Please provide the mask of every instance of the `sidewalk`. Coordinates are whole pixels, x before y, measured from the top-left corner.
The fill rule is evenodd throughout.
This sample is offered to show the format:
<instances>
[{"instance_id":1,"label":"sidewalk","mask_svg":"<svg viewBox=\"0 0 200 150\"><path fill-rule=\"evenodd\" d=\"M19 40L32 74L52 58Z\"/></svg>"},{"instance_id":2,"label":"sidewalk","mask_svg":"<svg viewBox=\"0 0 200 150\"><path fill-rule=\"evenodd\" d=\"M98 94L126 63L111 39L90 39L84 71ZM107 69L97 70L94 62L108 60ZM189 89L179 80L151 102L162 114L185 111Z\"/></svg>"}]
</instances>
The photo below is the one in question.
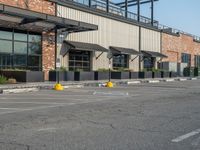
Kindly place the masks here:
<instances>
[{"instance_id":1,"label":"sidewalk","mask_svg":"<svg viewBox=\"0 0 200 150\"><path fill-rule=\"evenodd\" d=\"M0 85L0 93L17 93L26 92L37 91L41 89L51 89L54 87L55 83L56 82L51 82L45 81L47 82L31 83L23 83L4 85ZM169 82L180 81L195 80L200 79L199 77L191 78L193 77L178 77L176 78L165 78L147 79L134 79L116 80L112 80L112 81L115 86L126 85L131 85L145 83L150 83ZM93 87L104 87L106 83L109 80L103 80L101 81L75 81L59 82L64 86L65 90L67 88L74 88Z\"/></svg>"}]
</instances>

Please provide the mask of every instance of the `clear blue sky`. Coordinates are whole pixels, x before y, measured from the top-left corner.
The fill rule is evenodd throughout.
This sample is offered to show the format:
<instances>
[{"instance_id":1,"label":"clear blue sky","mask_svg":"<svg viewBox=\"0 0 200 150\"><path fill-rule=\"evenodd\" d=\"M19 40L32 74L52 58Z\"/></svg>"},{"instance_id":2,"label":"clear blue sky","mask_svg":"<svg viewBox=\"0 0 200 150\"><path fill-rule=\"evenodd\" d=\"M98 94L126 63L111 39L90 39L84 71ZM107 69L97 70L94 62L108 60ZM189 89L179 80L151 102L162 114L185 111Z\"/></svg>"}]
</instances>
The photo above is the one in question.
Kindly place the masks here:
<instances>
[{"instance_id":1,"label":"clear blue sky","mask_svg":"<svg viewBox=\"0 0 200 150\"><path fill-rule=\"evenodd\" d=\"M159 1L155 3L155 19L159 21L160 23L174 28L179 29L184 31L195 35L200 36L200 0L159 0ZM142 15L150 17L150 4L146 4L141 7ZM124 1L122 0L112 0L115 1ZM135 8L130 8L130 10L133 10Z\"/></svg>"}]
</instances>

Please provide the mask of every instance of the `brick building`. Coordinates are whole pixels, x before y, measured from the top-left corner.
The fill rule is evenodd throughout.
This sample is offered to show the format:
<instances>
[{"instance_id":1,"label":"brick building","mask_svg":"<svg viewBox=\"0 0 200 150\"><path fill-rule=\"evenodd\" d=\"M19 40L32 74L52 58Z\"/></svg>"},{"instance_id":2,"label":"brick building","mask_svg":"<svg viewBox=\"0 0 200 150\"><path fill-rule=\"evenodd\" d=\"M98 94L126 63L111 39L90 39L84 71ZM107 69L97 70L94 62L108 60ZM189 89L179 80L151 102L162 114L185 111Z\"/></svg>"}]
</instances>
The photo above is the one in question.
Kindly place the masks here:
<instances>
[{"instance_id":1,"label":"brick building","mask_svg":"<svg viewBox=\"0 0 200 150\"><path fill-rule=\"evenodd\" d=\"M90 30L96 30L97 26L93 25L84 24L84 22L76 21L59 17L56 16L56 10L55 3L51 2L47 0L0 0L0 7L1 11L0 18L1 23L0 26L0 68L5 69L13 68L16 69L22 69L36 71L45 71L45 79L48 80L48 73L50 69L55 69L56 49L56 35L57 29L61 29L72 32L74 31L76 32Z\"/></svg>"},{"instance_id":2,"label":"brick building","mask_svg":"<svg viewBox=\"0 0 200 150\"><path fill-rule=\"evenodd\" d=\"M169 57L162 60L164 61L171 62L184 63L188 63L189 66L195 67L199 67L200 60L200 42L195 40L192 36L184 34L170 35L171 34L162 33L162 51L164 54L168 56Z\"/></svg>"},{"instance_id":3,"label":"brick building","mask_svg":"<svg viewBox=\"0 0 200 150\"><path fill-rule=\"evenodd\" d=\"M128 69L137 72L146 69L152 69L157 68L160 62L186 63L190 66L200 66L200 39L196 40L194 36L175 31L171 28L162 26L152 18L151 19L123 10L118 6L113 3L109 5L102 1L90 0L85 3L81 1L55 0L0 0L0 69L7 69L11 68L45 72L45 80L48 80L48 75L49 71L56 68L56 59L61 60L61 65L68 70L73 71L79 70L86 71L95 71L101 69L108 69L110 63L112 69Z\"/></svg>"}]
</instances>

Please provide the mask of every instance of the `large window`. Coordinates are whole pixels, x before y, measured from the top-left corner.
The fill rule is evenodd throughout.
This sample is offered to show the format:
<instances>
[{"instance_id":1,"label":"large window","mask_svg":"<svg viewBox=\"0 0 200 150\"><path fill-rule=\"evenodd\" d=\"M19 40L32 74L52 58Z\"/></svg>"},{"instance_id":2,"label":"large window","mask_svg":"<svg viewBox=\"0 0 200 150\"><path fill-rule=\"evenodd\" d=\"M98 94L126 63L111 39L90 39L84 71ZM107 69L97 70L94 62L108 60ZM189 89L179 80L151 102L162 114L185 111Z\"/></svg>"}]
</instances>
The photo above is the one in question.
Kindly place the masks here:
<instances>
[{"instance_id":1,"label":"large window","mask_svg":"<svg viewBox=\"0 0 200 150\"><path fill-rule=\"evenodd\" d=\"M154 68L155 67L155 63L156 59L157 58L149 57L144 56L143 60L144 64L144 69L150 70Z\"/></svg>"},{"instance_id":2,"label":"large window","mask_svg":"<svg viewBox=\"0 0 200 150\"><path fill-rule=\"evenodd\" d=\"M41 70L42 60L41 53L42 55L41 36L41 35L24 32L14 31L15 30L9 31L1 31L0 29L0 69L3 68L16 68L32 70Z\"/></svg>"},{"instance_id":3,"label":"large window","mask_svg":"<svg viewBox=\"0 0 200 150\"><path fill-rule=\"evenodd\" d=\"M114 54L113 57L113 69L126 68L128 68L128 55L124 54Z\"/></svg>"},{"instance_id":4,"label":"large window","mask_svg":"<svg viewBox=\"0 0 200 150\"><path fill-rule=\"evenodd\" d=\"M91 64L90 57L90 52L86 51L77 51L73 50L75 51L70 51L69 54L69 70L72 71L80 70L85 71L90 71L90 62Z\"/></svg>"},{"instance_id":5,"label":"large window","mask_svg":"<svg viewBox=\"0 0 200 150\"><path fill-rule=\"evenodd\" d=\"M182 62L181 60L182 63L187 63L189 67L190 65L191 67L191 55L186 53L182 53L181 58Z\"/></svg>"},{"instance_id":6,"label":"large window","mask_svg":"<svg viewBox=\"0 0 200 150\"><path fill-rule=\"evenodd\" d=\"M194 59L195 65L195 67L200 67L200 55L195 55L195 61Z\"/></svg>"}]
</instances>

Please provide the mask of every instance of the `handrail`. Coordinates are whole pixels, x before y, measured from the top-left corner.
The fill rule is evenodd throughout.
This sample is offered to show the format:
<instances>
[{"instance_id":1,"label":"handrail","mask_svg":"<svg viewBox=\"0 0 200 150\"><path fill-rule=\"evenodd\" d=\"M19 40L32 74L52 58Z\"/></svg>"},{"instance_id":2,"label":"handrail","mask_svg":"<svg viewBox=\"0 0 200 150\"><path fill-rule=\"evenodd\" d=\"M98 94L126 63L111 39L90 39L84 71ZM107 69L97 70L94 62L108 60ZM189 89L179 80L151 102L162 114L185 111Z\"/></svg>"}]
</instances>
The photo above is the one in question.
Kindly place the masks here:
<instances>
[{"instance_id":1,"label":"handrail","mask_svg":"<svg viewBox=\"0 0 200 150\"><path fill-rule=\"evenodd\" d=\"M147 17L143 16L140 16L140 22L143 23L150 25L158 29L170 33L179 35L180 34L184 34L193 37L194 41L196 41L200 42L200 37L186 32L178 29L175 29L171 27L165 25L159 24L159 22L155 20L154 19L153 26L151 23L151 19ZM126 16L126 11L118 6L111 2L109 2L109 8L108 12L116 15L121 16L125 18ZM91 8L97 9L102 11L106 11L107 7L106 6L106 0L91 0ZM138 15L135 13L128 11L127 12L127 19L131 20L138 21ZM72 0L72 1L89 7L89 3L88 0ZM64 0L67 1L69 0Z\"/></svg>"}]
</instances>

